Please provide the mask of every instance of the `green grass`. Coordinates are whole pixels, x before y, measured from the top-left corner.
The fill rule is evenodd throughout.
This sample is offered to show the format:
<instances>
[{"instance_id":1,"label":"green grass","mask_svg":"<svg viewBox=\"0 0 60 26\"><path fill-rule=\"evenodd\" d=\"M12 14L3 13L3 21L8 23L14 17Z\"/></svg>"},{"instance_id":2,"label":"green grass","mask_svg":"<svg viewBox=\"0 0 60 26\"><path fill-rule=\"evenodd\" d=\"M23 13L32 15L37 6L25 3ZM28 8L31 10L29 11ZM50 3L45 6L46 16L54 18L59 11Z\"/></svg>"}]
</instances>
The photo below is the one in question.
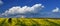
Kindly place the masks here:
<instances>
[{"instance_id":1,"label":"green grass","mask_svg":"<svg viewBox=\"0 0 60 26\"><path fill-rule=\"evenodd\" d=\"M36 18L14 18L8 19L10 18L0 18L0 26L60 26L60 19L48 19L44 18L46 19Z\"/></svg>"}]
</instances>

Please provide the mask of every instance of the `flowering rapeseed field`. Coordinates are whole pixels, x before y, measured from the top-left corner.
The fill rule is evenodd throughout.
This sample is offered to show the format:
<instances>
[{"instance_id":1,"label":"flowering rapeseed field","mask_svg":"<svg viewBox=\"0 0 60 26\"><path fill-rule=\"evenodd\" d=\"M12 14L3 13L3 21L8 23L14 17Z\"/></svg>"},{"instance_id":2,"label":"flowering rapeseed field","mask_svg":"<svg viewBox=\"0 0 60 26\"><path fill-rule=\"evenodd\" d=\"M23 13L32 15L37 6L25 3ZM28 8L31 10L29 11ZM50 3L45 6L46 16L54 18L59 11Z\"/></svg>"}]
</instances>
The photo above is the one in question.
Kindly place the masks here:
<instances>
[{"instance_id":1,"label":"flowering rapeseed field","mask_svg":"<svg viewBox=\"0 0 60 26\"><path fill-rule=\"evenodd\" d=\"M0 26L60 26L60 19L46 19L34 18L0 18Z\"/></svg>"}]
</instances>

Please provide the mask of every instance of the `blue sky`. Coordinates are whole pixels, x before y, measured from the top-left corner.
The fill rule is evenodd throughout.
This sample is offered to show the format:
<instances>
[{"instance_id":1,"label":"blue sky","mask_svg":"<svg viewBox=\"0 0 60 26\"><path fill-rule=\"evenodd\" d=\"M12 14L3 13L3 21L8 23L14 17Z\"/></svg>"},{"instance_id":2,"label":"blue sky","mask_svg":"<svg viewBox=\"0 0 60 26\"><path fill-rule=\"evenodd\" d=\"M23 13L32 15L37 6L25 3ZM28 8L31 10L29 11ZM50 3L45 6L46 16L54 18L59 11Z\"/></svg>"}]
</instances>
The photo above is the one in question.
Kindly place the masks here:
<instances>
[{"instance_id":1,"label":"blue sky","mask_svg":"<svg viewBox=\"0 0 60 26\"><path fill-rule=\"evenodd\" d=\"M6 10L9 10L11 8L15 6L20 6L20 7L23 7L24 6L32 7L33 5L35 5L35 4L42 4L45 7L39 11L39 13L37 12L37 17L60 17L59 14L60 14L60 0L0 0L0 2L3 2L3 3L0 3L0 14L3 14ZM29 14L26 14L24 16L26 15L27 16L29 17L32 16L32 15ZM55 9L55 12L52 12ZM34 14L33 12L32 14ZM16 15L15 13L14 15ZM34 15L33 17L35 17ZM58 11L56 12L56 11ZM43 13L41 14L41 13ZM4 17L2 16L2 17ZM58 9L57 9L58 8ZM29 16L28 15L29 15ZM10 16L9 16L10 17ZM19 17L20 17L20 16Z\"/></svg>"}]
</instances>

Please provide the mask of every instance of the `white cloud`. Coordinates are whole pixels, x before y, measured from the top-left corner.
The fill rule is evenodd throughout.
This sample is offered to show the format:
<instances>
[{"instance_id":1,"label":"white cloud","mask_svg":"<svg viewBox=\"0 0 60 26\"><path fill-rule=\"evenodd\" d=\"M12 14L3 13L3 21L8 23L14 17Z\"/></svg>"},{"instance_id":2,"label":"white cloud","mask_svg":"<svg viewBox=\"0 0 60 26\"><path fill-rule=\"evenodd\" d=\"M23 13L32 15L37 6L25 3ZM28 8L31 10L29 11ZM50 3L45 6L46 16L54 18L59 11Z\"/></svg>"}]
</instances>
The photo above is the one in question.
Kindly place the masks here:
<instances>
[{"instance_id":1,"label":"white cloud","mask_svg":"<svg viewBox=\"0 0 60 26\"><path fill-rule=\"evenodd\" d=\"M4 3L2 2L4 1L0 0L0 5Z\"/></svg>"},{"instance_id":2,"label":"white cloud","mask_svg":"<svg viewBox=\"0 0 60 26\"><path fill-rule=\"evenodd\" d=\"M19 6L15 6L11 8L10 9L5 11L6 12L1 14L7 16L13 14L11 15L18 14L22 14L33 13L37 13L38 11L39 10L45 7L41 4L36 4L31 7L25 6L21 7Z\"/></svg>"},{"instance_id":3,"label":"white cloud","mask_svg":"<svg viewBox=\"0 0 60 26\"><path fill-rule=\"evenodd\" d=\"M52 12L59 12L59 8L57 6L56 9L53 9Z\"/></svg>"}]
</instances>

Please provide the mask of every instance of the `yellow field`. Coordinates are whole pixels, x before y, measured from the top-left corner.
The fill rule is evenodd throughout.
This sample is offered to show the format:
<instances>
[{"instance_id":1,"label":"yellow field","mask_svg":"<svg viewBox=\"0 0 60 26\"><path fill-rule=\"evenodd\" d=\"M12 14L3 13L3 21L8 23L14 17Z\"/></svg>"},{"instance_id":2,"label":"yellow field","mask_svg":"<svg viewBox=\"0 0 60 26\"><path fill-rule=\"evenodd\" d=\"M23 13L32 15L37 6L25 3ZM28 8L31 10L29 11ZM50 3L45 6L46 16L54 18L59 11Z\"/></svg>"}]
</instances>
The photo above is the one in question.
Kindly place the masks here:
<instances>
[{"instance_id":1,"label":"yellow field","mask_svg":"<svg viewBox=\"0 0 60 26\"><path fill-rule=\"evenodd\" d=\"M6 18L0 18L0 26L60 26L60 19L45 19L33 18L10 18L12 19Z\"/></svg>"}]
</instances>

